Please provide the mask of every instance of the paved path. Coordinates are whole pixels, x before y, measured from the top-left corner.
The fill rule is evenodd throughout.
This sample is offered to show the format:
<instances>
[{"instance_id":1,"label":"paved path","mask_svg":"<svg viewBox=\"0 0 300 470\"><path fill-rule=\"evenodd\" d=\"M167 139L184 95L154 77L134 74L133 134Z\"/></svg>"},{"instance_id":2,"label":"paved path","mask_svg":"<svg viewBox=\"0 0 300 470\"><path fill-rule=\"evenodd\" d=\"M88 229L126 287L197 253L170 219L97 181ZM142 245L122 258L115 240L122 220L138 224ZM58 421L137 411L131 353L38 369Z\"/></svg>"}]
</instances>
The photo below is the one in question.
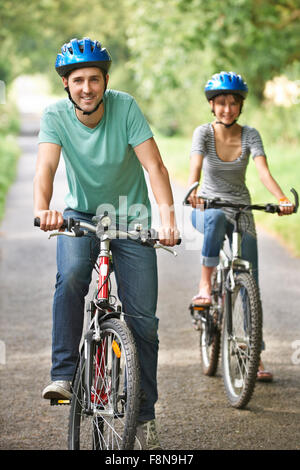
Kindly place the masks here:
<instances>
[{"instance_id":1,"label":"paved path","mask_svg":"<svg viewBox=\"0 0 300 470\"><path fill-rule=\"evenodd\" d=\"M184 243L178 249L178 258L173 257L162 251L158 253L160 282L159 287L160 349L158 378L160 398L156 409L162 444L169 449L300 449L300 327L299 323L300 303L300 260L292 257L272 238L260 230L259 239L261 284L265 321L264 335L268 347L264 355L266 364L275 374L274 384L258 385L247 409L242 411L233 410L227 403L223 389L221 371L213 378L204 377L201 373L199 359L198 336L191 326L188 309L189 300L196 290L199 266L198 246L200 239L187 223L184 232ZM51 338L51 307L55 278L55 241L49 241L46 235L32 226L32 186L37 146L37 120L25 115L20 142L22 150L17 179L8 196L6 214L0 229L0 345L6 345L5 364L0 365L0 449L65 449L68 407L51 407L41 399L41 390L49 378ZM56 177L55 206L63 208L64 172L62 167ZM184 218L188 218L188 209L183 213L180 205L184 190L174 185L174 191L181 227Z\"/></svg>"}]
</instances>

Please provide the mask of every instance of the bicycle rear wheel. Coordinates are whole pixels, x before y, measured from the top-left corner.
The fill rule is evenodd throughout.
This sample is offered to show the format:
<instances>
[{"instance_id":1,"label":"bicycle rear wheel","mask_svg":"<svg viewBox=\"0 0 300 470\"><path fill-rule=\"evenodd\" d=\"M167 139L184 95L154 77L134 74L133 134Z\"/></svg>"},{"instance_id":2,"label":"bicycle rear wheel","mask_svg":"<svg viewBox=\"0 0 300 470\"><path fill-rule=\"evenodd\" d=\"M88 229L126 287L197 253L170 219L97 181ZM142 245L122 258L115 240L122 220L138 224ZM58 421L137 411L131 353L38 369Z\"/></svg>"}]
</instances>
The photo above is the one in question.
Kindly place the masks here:
<instances>
[{"instance_id":1,"label":"bicycle rear wheel","mask_svg":"<svg viewBox=\"0 0 300 470\"><path fill-rule=\"evenodd\" d=\"M126 324L117 319L111 319L104 322L101 326L101 340L97 343L92 343L93 352L92 371L92 383L90 395L91 409L88 414L85 409L86 398L85 375L86 361L83 352L76 374L74 383L69 422L69 450L119 450L133 449L135 440L136 425L139 408L139 366L134 339Z\"/></svg>"},{"instance_id":2,"label":"bicycle rear wheel","mask_svg":"<svg viewBox=\"0 0 300 470\"><path fill-rule=\"evenodd\" d=\"M235 287L233 293L227 291L226 295L231 295L231 312L226 307L223 326L222 356L223 376L225 388L229 401L234 408L242 408L246 406L252 396L255 386L260 356L262 340L262 310L259 291L255 281L249 273L239 273L235 279ZM226 301L224 305L229 305Z\"/></svg>"}]
</instances>

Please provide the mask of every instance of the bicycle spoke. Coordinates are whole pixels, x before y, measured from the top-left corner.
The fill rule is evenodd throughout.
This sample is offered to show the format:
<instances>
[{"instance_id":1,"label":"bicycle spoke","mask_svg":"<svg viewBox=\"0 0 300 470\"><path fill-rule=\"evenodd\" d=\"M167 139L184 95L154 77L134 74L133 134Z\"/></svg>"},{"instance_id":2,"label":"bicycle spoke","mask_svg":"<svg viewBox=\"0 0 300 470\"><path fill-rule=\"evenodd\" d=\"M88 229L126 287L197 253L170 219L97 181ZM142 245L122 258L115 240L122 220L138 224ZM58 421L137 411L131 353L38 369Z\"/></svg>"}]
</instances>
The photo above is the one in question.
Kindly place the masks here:
<instances>
[{"instance_id":1,"label":"bicycle spoke","mask_svg":"<svg viewBox=\"0 0 300 470\"><path fill-rule=\"evenodd\" d=\"M139 369L135 351L132 347L133 339L128 329L118 320L108 322L112 327L103 331L101 341L93 346L92 375L90 389L90 409L86 409L88 403L86 395L87 388L84 383L85 377L85 360L78 368L73 399L74 403L70 415L70 438L71 448L106 450L133 448L134 434L139 401L138 396L138 382ZM129 393L130 405L126 401ZM122 338L124 331L126 331L126 335ZM120 331L113 329L117 326ZM131 373L128 378L128 369Z\"/></svg>"}]
</instances>

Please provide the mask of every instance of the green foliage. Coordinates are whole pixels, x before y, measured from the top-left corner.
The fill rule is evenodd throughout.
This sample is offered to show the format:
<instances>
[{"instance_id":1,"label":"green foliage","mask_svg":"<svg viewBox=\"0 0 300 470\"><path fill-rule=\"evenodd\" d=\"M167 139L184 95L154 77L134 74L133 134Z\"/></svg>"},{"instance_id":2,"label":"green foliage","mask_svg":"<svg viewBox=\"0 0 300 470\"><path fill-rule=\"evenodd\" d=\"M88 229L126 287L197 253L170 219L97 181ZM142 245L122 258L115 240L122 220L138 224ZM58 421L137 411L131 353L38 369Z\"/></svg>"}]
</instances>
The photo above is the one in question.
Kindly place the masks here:
<instances>
[{"instance_id":1,"label":"green foliage","mask_svg":"<svg viewBox=\"0 0 300 470\"><path fill-rule=\"evenodd\" d=\"M128 53L125 37L126 13L123 1L111 0L106 4L102 2L94 2L88 7L82 7L70 0L65 0L61 3L57 0L25 0L18 2L11 0L0 0L0 39L1 43L0 60L0 78L8 86L14 78L20 74L41 73L48 73L55 78L56 83L61 84L54 72L54 66L56 55L64 43L75 37L79 38L89 36L109 45L109 49L114 59L114 64L124 60Z\"/></svg>"},{"instance_id":2,"label":"green foliage","mask_svg":"<svg viewBox=\"0 0 300 470\"><path fill-rule=\"evenodd\" d=\"M15 140L11 137L7 136L0 141L0 164L1 168L0 179L0 220L2 219L4 211L6 194L11 184L14 180L16 172L16 164L19 154L19 149L15 142Z\"/></svg>"},{"instance_id":3,"label":"green foliage","mask_svg":"<svg viewBox=\"0 0 300 470\"><path fill-rule=\"evenodd\" d=\"M16 164L19 156L20 150L15 140L15 136L19 130L19 122L15 108L9 102L4 108L1 104L0 125L0 166L1 170L0 175L0 220L2 219L4 211L6 194L11 184L14 180L16 172Z\"/></svg>"},{"instance_id":4,"label":"green foliage","mask_svg":"<svg viewBox=\"0 0 300 470\"><path fill-rule=\"evenodd\" d=\"M170 168L176 167L172 176L183 177L188 169L188 157L192 132L197 125L211 120L211 115L203 91L207 79L214 73L224 70L234 70L245 76L250 92L240 120L259 129L261 133L276 176L280 176L286 192L291 185L298 186L294 176L299 174L298 160L300 107L296 104L289 108L274 107L263 102L263 92L266 81L283 73L293 80L299 80L300 64L299 33L300 5L298 0L228 0L224 3L217 0L109 0L109 2L91 1L88 6L81 6L70 0L23 0L19 2L12 0L0 0L0 80L4 81L8 91L13 80L20 74L45 73L50 77L55 93L63 92L61 81L54 69L55 58L61 46L72 38L88 36L101 41L108 49L113 59L109 86L129 92L136 97L151 124L165 136L159 135L159 141ZM15 114L0 113L0 138L1 191L8 187L13 175L17 151L10 137L4 137L17 129ZM290 230L290 237L297 239L296 230ZM287 225L278 218L281 227ZM253 183L254 191L260 186ZM286 218L293 221L296 217Z\"/></svg>"},{"instance_id":5,"label":"green foliage","mask_svg":"<svg viewBox=\"0 0 300 470\"><path fill-rule=\"evenodd\" d=\"M159 129L170 133L174 132L174 120L178 123L178 132L187 131L184 122L193 121L195 102L201 107L203 103L199 96L199 90L203 91L206 80L214 73L223 70L234 70L245 76L252 96L261 102L266 81L278 74L284 73L298 78L300 69L300 57L298 28L300 15L299 0L228 0L224 2L216 0L171 0L150 2L149 0L125 0L129 9L134 9L135 21L131 21L127 29L130 52L130 66L134 73L139 97L146 103L149 115Z\"/></svg>"}]
</instances>

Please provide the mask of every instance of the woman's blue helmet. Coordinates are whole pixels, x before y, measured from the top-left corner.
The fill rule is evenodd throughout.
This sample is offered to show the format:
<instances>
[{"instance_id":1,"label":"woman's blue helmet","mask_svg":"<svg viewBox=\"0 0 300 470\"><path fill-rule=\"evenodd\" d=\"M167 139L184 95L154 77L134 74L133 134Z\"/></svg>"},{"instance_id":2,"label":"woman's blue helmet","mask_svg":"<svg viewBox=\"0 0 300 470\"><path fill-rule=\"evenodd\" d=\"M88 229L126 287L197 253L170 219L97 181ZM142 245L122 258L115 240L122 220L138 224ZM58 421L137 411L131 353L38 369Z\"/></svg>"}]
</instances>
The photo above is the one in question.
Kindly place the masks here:
<instances>
[{"instance_id":1,"label":"woman's blue helmet","mask_svg":"<svg viewBox=\"0 0 300 470\"><path fill-rule=\"evenodd\" d=\"M209 101L218 95L223 94L236 94L240 96L244 99L246 98L248 91L248 87L246 83L241 76L233 72L226 72L222 71L222 72L213 75L211 79L208 80L205 87L205 94L208 100Z\"/></svg>"},{"instance_id":2,"label":"woman's blue helmet","mask_svg":"<svg viewBox=\"0 0 300 470\"><path fill-rule=\"evenodd\" d=\"M91 40L90 38L84 38L80 40L76 38L65 44L61 47L61 53L58 54L56 59L55 68L59 75L63 77L70 72L76 69L86 67L97 67L107 73L112 61L110 55L106 49L101 46L100 42Z\"/></svg>"}]
</instances>

